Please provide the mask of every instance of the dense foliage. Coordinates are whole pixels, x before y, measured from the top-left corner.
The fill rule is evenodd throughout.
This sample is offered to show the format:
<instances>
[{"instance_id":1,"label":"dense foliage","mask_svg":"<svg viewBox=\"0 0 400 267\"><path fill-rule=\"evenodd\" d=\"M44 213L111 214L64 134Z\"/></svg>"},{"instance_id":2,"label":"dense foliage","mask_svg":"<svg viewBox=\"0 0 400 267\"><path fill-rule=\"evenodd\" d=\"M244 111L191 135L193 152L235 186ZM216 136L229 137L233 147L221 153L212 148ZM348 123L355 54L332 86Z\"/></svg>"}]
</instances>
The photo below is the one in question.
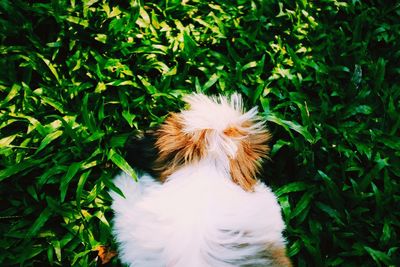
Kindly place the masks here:
<instances>
[{"instance_id":1,"label":"dense foliage","mask_svg":"<svg viewBox=\"0 0 400 267\"><path fill-rule=\"evenodd\" d=\"M101 245L116 249L110 231L112 215L108 193L113 187L112 176L121 169L134 172L124 159L124 146L128 138L163 121L168 112L182 107L181 96L191 91L201 91L211 94L238 91L246 97L246 106L258 105L274 136L271 161L266 164L264 179L278 195L288 227L287 232L289 252L295 266L394 266L400 264L400 189L399 185L400 169L399 111L400 91L400 4L384 0L366 1L263 1L259 0L213 1L187 0L148 1L48 0L39 1L1 0L0 5L0 236L0 266L50 264L56 266L96 266L97 251ZM109 264L119 265L115 256Z\"/></svg>"}]
</instances>

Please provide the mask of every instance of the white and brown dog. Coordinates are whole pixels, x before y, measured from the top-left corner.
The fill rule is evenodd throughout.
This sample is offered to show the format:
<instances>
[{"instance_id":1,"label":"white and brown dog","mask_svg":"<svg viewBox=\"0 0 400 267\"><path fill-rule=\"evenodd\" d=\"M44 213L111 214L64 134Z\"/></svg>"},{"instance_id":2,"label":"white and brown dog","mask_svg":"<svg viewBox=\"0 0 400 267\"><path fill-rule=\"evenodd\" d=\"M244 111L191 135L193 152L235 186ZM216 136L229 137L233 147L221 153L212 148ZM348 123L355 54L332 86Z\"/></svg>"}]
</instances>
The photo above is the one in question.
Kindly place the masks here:
<instances>
[{"instance_id":1,"label":"white and brown dog","mask_svg":"<svg viewBox=\"0 0 400 267\"><path fill-rule=\"evenodd\" d=\"M258 117L256 107L244 113L241 97L237 94L227 97L210 97L200 94L193 94L185 98L189 108L179 113L172 113L155 133L155 147L157 151L154 167L159 174L159 180L148 174L140 175L138 183L125 173L115 177L115 184L123 193L125 198L114 192L111 193L113 200L112 208L115 213L113 232L119 245L119 255L123 262L135 267L190 267L269 266L292 266L285 252L285 241L281 233L285 227L277 200L271 190L256 178L260 168L262 159L266 157L269 150L267 143L270 138L263 121Z\"/></svg>"}]
</instances>

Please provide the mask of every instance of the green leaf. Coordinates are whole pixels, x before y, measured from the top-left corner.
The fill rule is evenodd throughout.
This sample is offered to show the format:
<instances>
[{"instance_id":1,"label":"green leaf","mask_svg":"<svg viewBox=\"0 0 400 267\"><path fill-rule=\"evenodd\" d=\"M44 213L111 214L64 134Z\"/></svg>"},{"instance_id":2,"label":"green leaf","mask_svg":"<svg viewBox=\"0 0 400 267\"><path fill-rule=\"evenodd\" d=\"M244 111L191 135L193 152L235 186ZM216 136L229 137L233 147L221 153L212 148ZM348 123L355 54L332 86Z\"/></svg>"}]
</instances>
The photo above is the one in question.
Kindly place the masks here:
<instances>
[{"instance_id":1,"label":"green leaf","mask_svg":"<svg viewBox=\"0 0 400 267\"><path fill-rule=\"evenodd\" d=\"M344 224L341 219L340 213L336 210L327 205L320 202L316 202L316 206L324 212L329 216L335 220L338 224L343 225L345 225Z\"/></svg>"},{"instance_id":2,"label":"green leaf","mask_svg":"<svg viewBox=\"0 0 400 267\"><path fill-rule=\"evenodd\" d=\"M59 76L56 69L52 63L47 59L42 56L43 55L37 54L37 56L41 58L47 66L58 82L60 82Z\"/></svg>"},{"instance_id":3,"label":"green leaf","mask_svg":"<svg viewBox=\"0 0 400 267\"><path fill-rule=\"evenodd\" d=\"M44 209L33 223L32 225L27 232L26 236L29 238L31 238L35 236L38 232L44 225L49 219L52 215L53 214L52 210L48 207Z\"/></svg>"},{"instance_id":4,"label":"green leaf","mask_svg":"<svg viewBox=\"0 0 400 267\"><path fill-rule=\"evenodd\" d=\"M127 121L131 128L132 126L133 128L133 122L136 117L136 115L135 114L131 114L128 110L124 110L122 113L123 118Z\"/></svg>"},{"instance_id":5,"label":"green leaf","mask_svg":"<svg viewBox=\"0 0 400 267\"><path fill-rule=\"evenodd\" d=\"M370 115L373 111L373 110L370 106L366 105L359 105L349 110L349 112L343 116L344 119L348 118L357 114Z\"/></svg>"},{"instance_id":6,"label":"green leaf","mask_svg":"<svg viewBox=\"0 0 400 267\"><path fill-rule=\"evenodd\" d=\"M386 65L387 63L385 59L381 57L380 57L375 65L375 69L374 82L375 89L381 89L382 84L384 80L386 69Z\"/></svg>"},{"instance_id":7,"label":"green leaf","mask_svg":"<svg viewBox=\"0 0 400 267\"><path fill-rule=\"evenodd\" d=\"M146 27L150 25L151 21L149 16L147 12L146 12L144 8L140 7L139 12L140 16L143 20L144 23Z\"/></svg>"},{"instance_id":8,"label":"green leaf","mask_svg":"<svg viewBox=\"0 0 400 267\"><path fill-rule=\"evenodd\" d=\"M56 240L53 240L51 243L52 245L57 258L57 261L61 262L62 259L61 255L62 257L61 246L60 241Z\"/></svg>"},{"instance_id":9,"label":"green leaf","mask_svg":"<svg viewBox=\"0 0 400 267\"><path fill-rule=\"evenodd\" d=\"M120 195L121 197L125 198L124 194L123 193L119 188L115 186L111 179L108 177L106 177L102 179L103 183L109 188L113 191Z\"/></svg>"},{"instance_id":10,"label":"green leaf","mask_svg":"<svg viewBox=\"0 0 400 267\"><path fill-rule=\"evenodd\" d=\"M295 192L298 192L306 190L311 188L313 187L309 184L305 182L293 182L279 188L279 189L275 191L275 195L278 197L279 197L284 194Z\"/></svg>"},{"instance_id":11,"label":"green leaf","mask_svg":"<svg viewBox=\"0 0 400 267\"><path fill-rule=\"evenodd\" d=\"M4 148L10 145L14 140L17 136L18 135L10 135L12 136L5 137L1 139L0 140L0 148Z\"/></svg>"},{"instance_id":12,"label":"green leaf","mask_svg":"<svg viewBox=\"0 0 400 267\"><path fill-rule=\"evenodd\" d=\"M75 162L70 165L66 174L61 180L60 187L60 196L61 202L64 202L66 194L69 184L73 178L77 173L83 164L80 162Z\"/></svg>"},{"instance_id":13,"label":"green leaf","mask_svg":"<svg viewBox=\"0 0 400 267\"><path fill-rule=\"evenodd\" d=\"M81 198L84 187L86 183L86 181L89 176L91 172L91 170L89 170L85 172L80 176L78 183L76 191L76 196L77 210L80 210L81 208Z\"/></svg>"},{"instance_id":14,"label":"green leaf","mask_svg":"<svg viewBox=\"0 0 400 267\"><path fill-rule=\"evenodd\" d=\"M203 85L202 90L203 92L207 92L209 88L215 84L218 80L220 78L218 74L214 73L214 74L210 76L209 80Z\"/></svg>"},{"instance_id":15,"label":"green leaf","mask_svg":"<svg viewBox=\"0 0 400 267\"><path fill-rule=\"evenodd\" d=\"M258 63L257 61L254 61L250 62L244 65L241 69L243 71L244 71L251 68L257 67Z\"/></svg>"},{"instance_id":16,"label":"green leaf","mask_svg":"<svg viewBox=\"0 0 400 267\"><path fill-rule=\"evenodd\" d=\"M73 265L74 267L77 262L79 260L85 256L92 252L92 250L85 250L83 251L82 251L76 254L75 255L71 263L72 267ZM80 263L79 265L81 265Z\"/></svg>"},{"instance_id":17,"label":"green leaf","mask_svg":"<svg viewBox=\"0 0 400 267\"><path fill-rule=\"evenodd\" d=\"M300 199L297 204L293 211L292 210L291 217L292 219L299 215L303 212L306 212L306 209L309 209L311 205L311 201L313 200L315 192L311 191L307 191Z\"/></svg>"},{"instance_id":18,"label":"green leaf","mask_svg":"<svg viewBox=\"0 0 400 267\"><path fill-rule=\"evenodd\" d=\"M63 133L63 131L62 130L59 130L52 132L47 135L42 141L40 145L36 151L36 153L40 152L41 151L52 142L62 135Z\"/></svg>"},{"instance_id":19,"label":"green leaf","mask_svg":"<svg viewBox=\"0 0 400 267\"><path fill-rule=\"evenodd\" d=\"M271 152L271 154L272 158L283 146L288 146L292 143L284 140L278 140L273 146Z\"/></svg>"},{"instance_id":20,"label":"green leaf","mask_svg":"<svg viewBox=\"0 0 400 267\"><path fill-rule=\"evenodd\" d=\"M0 170L0 181L1 181L11 176L24 171L27 169L32 168L38 166L38 164L42 162L49 157L45 157L45 158L39 160L35 160L29 159L31 160L26 160L17 164L10 166L9 166L4 169Z\"/></svg>"},{"instance_id":21,"label":"green leaf","mask_svg":"<svg viewBox=\"0 0 400 267\"><path fill-rule=\"evenodd\" d=\"M62 114L65 114L65 111L62 104L59 102L55 100L48 97L42 96L40 96L42 102L51 106L57 110Z\"/></svg>"},{"instance_id":22,"label":"green leaf","mask_svg":"<svg viewBox=\"0 0 400 267\"><path fill-rule=\"evenodd\" d=\"M89 21L81 18L72 16L69 16L65 19L68 21L75 24L80 25L84 27L88 27L89 25Z\"/></svg>"},{"instance_id":23,"label":"green leaf","mask_svg":"<svg viewBox=\"0 0 400 267\"><path fill-rule=\"evenodd\" d=\"M388 266L393 264L392 261L389 256L381 251L373 249L373 248L366 246L364 246L365 249L374 260L375 262L379 264L379 263L383 263L387 265Z\"/></svg>"},{"instance_id":24,"label":"green leaf","mask_svg":"<svg viewBox=\"0 0 400 267\"><path fill-rule=\"evenodd\" d=\"M290 130L297 132L302 135L305 139L307 141L310 143L314 143L314 138L304 125L303 127L298 123L294 121L285 120L280 118L274 114L270 113L266 114L266 120L277 124L281 126L290 133Z\"/></svg>"},{"instance_id":25,"label":"green leaf","mask_svg":"<svg viewBox=\"0 0 400 267\"><path fill-rule=\"evenodd\" d=\"M40 246L33 247L30 249L24 249L22 255L18 258L16 262L18 263L22 263L20 264L23 265L23 262L31 259L35 257L41 253L46 249L44 248L46 247L38 245ZM12 265L12 262L8 262L11 263Z\"/></svg>"},{"instance_id":26,"label":"green leaf","mask_svg":"<svg viewBox=\"0 0 400 267\"><path fill-rule=\"evenodd\" d=\"M10 90L8 94L0 103L0 107L6 106L6 104L12 100L18 93L21 88L21 85L15 84L14 83Z\"/></svg>"},{"instance_id":27,"label":"green leaf","mask_svg":"<svg viewBox=\"0 0 400 267\"><path fill-rule=\"evenodd\" d=\"M82 108L82 116L86 126L87 126L89 130L93 133L97 132L97 129L96 124L94 120L93 113L91 112L89 112L88 105L89 94L86 94L83 99Z\"/></svg>"},{"instance_id":28,"label":"green leaf","mask_svg":"<svg viewBox=\"0 0 400 267\"><path fill-rule=\"evenodd\" d=\"M301 248L301 242L302 241L298 240L297 241L293 243L289 246L287 255L290 257L292 257L296 255L300 252Z\"/></svg>"},{"instance_id":29,"label":"green leaf","mask_svg":"<svg viewBox=\"0 0 400 267\"><path fill-rule=\"evenodd\" d=\"M103 132L94 132L94 133L90 135L87 139L84 140L84 143L89 143L100 139L104 137L105 135L105 133Z\"/></svg>"},{"instance_id":30,"label":"green leaf","mask_svg":"<svg viewBox=\"0 0 400 267\"><path fill-rule=\"evenodd\" d=\"M332 179L322 171L321 170L317 170L318 174L321 176L325 183L326 184L327 192L330 197L332 202L336 204L332 205L336 207L339 206L340 206L341 209L343 206L343 201L339 189Z\"/></svg>"},{"instance_id":31,"label":"green leaf","mask_svg":"<svg viewBox=\"0 0 400 267\"><path fill-rule=\"evenodd\" d=\"M123 171L127 174L131 176L136 182L138 178L136 174L132 167L128 164L124 158L112 149L111 149L108 154L108 158L115 164Z\"/></svg>"},{"instance_id":32,"label":"green leaf","mask_svg":"<svg viewBox=\"0 0 400 267\"><path fill-rule=\"evenodd\" d=\"M184 45L183 52L185 56L185 57L189 59L194 57L196 55L197 51L197 45L196 43L190 35L188 31L189 30L184 30L183 33L183 43Z\"/></svg>"},{"instance_id":33,"label":"green leaf","mask_svg":"<svg viewBox=\"0 0 400 267\"><path fill-rule=\"evenodd\" d=\"M103 223L107 226L110 227L110 225L105 216L103 212L99 211L93 214L93 216L95 216L97 218Z\"/></svg>"}]
</instances>

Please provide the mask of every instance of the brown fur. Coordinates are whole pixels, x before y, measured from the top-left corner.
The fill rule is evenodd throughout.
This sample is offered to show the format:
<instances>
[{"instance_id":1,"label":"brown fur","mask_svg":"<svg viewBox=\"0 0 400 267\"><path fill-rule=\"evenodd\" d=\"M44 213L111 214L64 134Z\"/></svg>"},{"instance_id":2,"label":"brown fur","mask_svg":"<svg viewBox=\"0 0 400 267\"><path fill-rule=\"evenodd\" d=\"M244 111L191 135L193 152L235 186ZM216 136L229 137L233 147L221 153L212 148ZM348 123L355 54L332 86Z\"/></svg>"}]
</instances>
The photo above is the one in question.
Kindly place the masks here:
<instances>
[{"instance_id":1,"label":"brown fur","mask_svg":"<svg viewBox=\"0 0 400 267\"><path fill-rule=\"evenodd\" d=\"M256 177L260 170L261 166L261 160L267 157L267 154L270 150L267 144L270 138L270 134L266 130L262 132L251 134L251 132L245 128L241 129L234 129L228 128L225 132L226 135L238 138L238 148L236 157L230 159L230 169L232 180L240 186L246 191L253 191L255 185L257 181Z\"/></svg>"},{"instance_id":2,"label":"brown fur","mask_svg":"<svg viewBox=\"0 0 400 267\"><path fill-rule=\"evenodd\" d=\"M183 165L189 164L201 160L207 153L207 136L211 129L204 129L190 134L183 131L184 123L180 114L172 113L162 125L156 134L157 136L156 147L159 153L156 162L156 170L160 172L160 179L163 181L171 174ZM266 158L269 151L267 143L271 137L267 130L254 133L251 130L252 122L246 122L240 127L231 126L224 130L224 134L229 137L237 140L238 149L235 157L230 158L230 173L233 181L240 186L246 191L253 191L255 185L257 180L256 177L261 167L261 159Z\"/></svg>"},{"instance_id":3,"label":"brown fur","mask_svg":"<svg viewBox=\"0 0 400 267\"><path fill-rule=\"evenodd\" d=\"M278 267L292 267L292 264L290 260L287 256L285 247L272 247L268 249L268 253L273 262L273 265L271 266Z\"/></svg>"},{"instance_id":4,"label":"brown fur","mask_svg":"<svg viewBox=\"0 0 400 267\"><path fill-rule=\"evenodd\" d=\"M172 113L157 132L156 135L158 136L156 146L159 152L156 162L156 168L160 173L160 177L163 182L168 176L174 172L183 165L197 161L206 155L206 141L207 129L202 130L193 134L183 133L183 124L181 116L175 113Z\"/></svg>"}]
</instances>

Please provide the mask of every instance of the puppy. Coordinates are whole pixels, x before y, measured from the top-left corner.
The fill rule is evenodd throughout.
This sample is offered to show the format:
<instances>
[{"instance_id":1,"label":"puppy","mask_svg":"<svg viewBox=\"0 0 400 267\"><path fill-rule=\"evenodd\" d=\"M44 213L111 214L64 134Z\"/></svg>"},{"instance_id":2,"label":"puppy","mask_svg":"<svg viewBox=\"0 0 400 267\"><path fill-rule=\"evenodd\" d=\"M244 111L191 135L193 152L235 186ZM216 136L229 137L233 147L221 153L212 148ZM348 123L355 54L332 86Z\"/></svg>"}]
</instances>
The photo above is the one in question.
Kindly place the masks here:
<instances>
[{"instance_id":1,"label":"puppy","mask_svg":"<svg viewBox=\"0 0 400 267\"><path fill-rule=\"evenodd\" d=\"M154 134L154 156L143 150L143 156L154 157L154 167L146 169L153 175L141 174L138 183L125 173L116 176L114 183L123 192L124 197L111 191L113 201L112 208L115 214L113 232L119 245L119 255L122 261L130 266L141 267L220 267L247 266L292 266L285 252L285 241L281 233L285 227L282 219L280 207L274 195L269 188L256 179L262 159L267 157L270 135L255 108L245 112L240 95L209 97L202 94L193 94L184 98L189 107L179 113L172 113Z\"/></svg>"}]
</instances>

